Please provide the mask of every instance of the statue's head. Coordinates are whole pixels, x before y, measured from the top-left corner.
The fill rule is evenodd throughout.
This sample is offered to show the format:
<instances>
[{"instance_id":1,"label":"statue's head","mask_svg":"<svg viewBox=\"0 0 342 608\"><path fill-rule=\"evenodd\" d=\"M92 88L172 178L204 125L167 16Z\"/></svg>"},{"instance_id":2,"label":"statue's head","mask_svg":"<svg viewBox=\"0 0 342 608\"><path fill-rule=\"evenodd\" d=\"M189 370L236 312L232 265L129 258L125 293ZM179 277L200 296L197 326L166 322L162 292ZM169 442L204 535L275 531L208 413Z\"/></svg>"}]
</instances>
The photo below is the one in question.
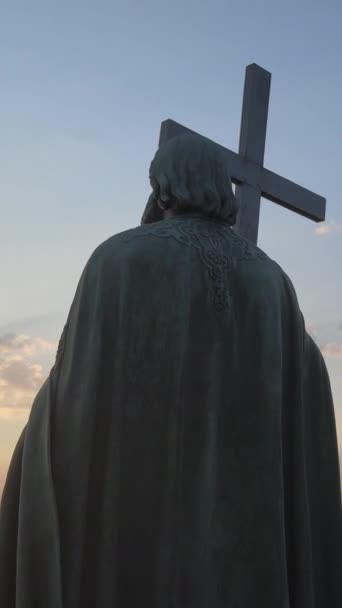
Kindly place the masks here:
<instances>
[{"instance_id":1,"label":"statue's head","mask_svg":"<svg viewBox=\"0 0 342 608\"><path fill-rule=\"evenodd\" d=\"M176 215L186 213L197 213L226 221L231 225L235 225L238 206L233 190L228 168L227 159L224 148L206 138L196 134L186 134L171 138L158 149L150 166L150 180L152 191L142 218L142 223L146 224L161 220L168 215Z\"/></svg>"}]
</instances>

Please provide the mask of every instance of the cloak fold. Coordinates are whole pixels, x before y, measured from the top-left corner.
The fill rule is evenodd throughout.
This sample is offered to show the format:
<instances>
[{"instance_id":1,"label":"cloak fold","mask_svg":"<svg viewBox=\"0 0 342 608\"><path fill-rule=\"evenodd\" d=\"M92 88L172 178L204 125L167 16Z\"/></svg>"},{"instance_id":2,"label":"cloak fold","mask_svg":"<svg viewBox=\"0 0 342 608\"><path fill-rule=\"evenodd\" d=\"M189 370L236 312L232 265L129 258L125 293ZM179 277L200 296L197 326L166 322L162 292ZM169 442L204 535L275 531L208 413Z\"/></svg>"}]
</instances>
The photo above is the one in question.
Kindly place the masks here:
<instances>
[{"instance_id":1,"label":"cloak fold","mask_svg":"<svg viewBox=\"0 0 342 608\"><path fill-rule=\"evenodd\" d=\"M279 266L252 244L236 235L227 224L197 216L182 216L140 227L115 236L96 248L82 274L60 342L55 364L33 403L29 420L14 451L0 507L0 608L234 608L340 608L342 604L342 524L340 479L335 419L329 379L321 352L306 331L292 284Z\"/></svg>"}]
</instances>

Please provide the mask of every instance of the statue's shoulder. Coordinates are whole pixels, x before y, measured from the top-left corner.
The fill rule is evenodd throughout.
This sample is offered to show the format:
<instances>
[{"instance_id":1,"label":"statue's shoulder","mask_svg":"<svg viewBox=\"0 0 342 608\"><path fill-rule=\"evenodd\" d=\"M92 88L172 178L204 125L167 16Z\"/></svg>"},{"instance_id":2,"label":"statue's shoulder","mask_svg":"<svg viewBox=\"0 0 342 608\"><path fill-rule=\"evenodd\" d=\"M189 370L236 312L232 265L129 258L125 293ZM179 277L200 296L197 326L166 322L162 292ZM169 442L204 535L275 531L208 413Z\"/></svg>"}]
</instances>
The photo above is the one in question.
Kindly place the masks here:
<instances>
[{"instance_id":1,"label":"statue's shoulder","mask_svg":"<svg viewBox=\"0 0 342 608\"><path fill-rule=\"evenodd\" d=\"M258 274L253 263L253 269L248 262L259 261L264 268L263 273L265 273L265 264L270 273L287 278L280 266L261 249L246 239L239 236L227 225L222 224L222 222L206 221L196 218L165 220L132 228L113 235L98 246L93 253L90 259L99 261L100 257L104 262L109 260L112 264L126 262L157 255L160 249L165 253L166 241L168 245L168 249L177 255L177 249L185 247L191 247L199 253L200 260L208 263L210 267L222 265L222 270L236 266L241 268L241 264L246 268L246 261L251 272Z\"/></svg>"},{"instance_id":2,"label":"statue's shoulder","mask_svg":"<svg viewBox=\"0 0 342 608\"><path fill-rule=\"evenodd\" d=\"M93 253L94 257L100 256L104 257L105 256L114 254L120 252L125 244L129 242L133 239L135 235L140 234L141 226L123 231L113 235L104 241L97 247Z\"/></svg>"},{"instance_id":3,"label":"statue's shoulder","mask_svg":"<svg viewBox=\"0 0 342 608\"><path fill-rule=\"evenodd\" d=\"M100 259L104 262L109 261L114 265L116 261L122 263L125 259L127 260L133 257L137 257L145 251L151 250L152 244L158 244L155 240L146 237L151 237L153 233L165 233L165 222L158 222L158 224L138 226L121 232L114 235L105 240L95 249L90 258L89 262L91 263Z\"/></svg>"}]
</instances>

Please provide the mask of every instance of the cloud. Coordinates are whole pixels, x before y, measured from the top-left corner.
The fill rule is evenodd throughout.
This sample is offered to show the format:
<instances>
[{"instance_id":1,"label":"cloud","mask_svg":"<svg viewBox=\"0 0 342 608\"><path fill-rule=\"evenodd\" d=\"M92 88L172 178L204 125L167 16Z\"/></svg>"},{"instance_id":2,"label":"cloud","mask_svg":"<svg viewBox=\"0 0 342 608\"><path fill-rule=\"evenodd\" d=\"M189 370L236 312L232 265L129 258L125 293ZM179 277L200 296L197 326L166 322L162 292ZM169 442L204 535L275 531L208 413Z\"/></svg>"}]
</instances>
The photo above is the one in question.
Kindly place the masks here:
<instances>
[{"instance_id":1,"label":"cloud","mask_svg":"<svg viewBox=\"0 0 342 608\"><path fill-rule=\"evenodd\" d=\"M321 347L321 351L323 355L324 356L328 358L338 359L342 359L342 344L334 343L327 343Z\"/></svg>"},{"instance_id":2,"label":"cloud","mask_svg":"<svg viewBox=\"0 0 342 608\"><path fill-rule=\"evenodd\" d=\"M52 312L24 318L16 319L5 324L0 325L0 336L6 334L21 334L32 333L44 335L46 333L51 334L51 329L58 328L57 333L60 333L62 327L65 322L66 313L58 312Z\"/></svg>"},{"instance_id":3,"label":"cloud","mask_svg":"<svg viewBox=\"0 0 342 608\"><path fill-rule=\"evenodd\" d=\"M26 335L17 335L13 333L9 333L4 335L0 336L0 355L7 355L14 352L22 352L26 355L31 355L39 351L46 351L53 352L56 348L56 344L43 339L39 337L30 337Z\"/></svg>"},{"instance_id":4,"label":"cloud","mask_svg":"<svg viewBox=\"0 0 342 608\"><path fill-rule=\"evenodd\" d=\"M43 379L42 370L42 366L37 364L30 364L19 357L11 360L0 363L0 369L1 373L0 382L0 387L10 386L15 387L20 391L28 391L38 389Z\"/></svg>"},{"instance_id":5,"label":"cloud","mask_svg":"<svg viewBox=\"0 0 342 608\"><path fill-rule=\"evenodd\" d=\"M32 337L22 334L8 333L0 336L0 418L7 419L25 417L38 391L45 380L45 375L41 361L46 355L51 360L58 344L46 340L40 337Z\"/></svg>"},{"instance_id":6,"label":"cloud","mask_svg":"<svg viewBox=\"0 0 342 608\"><path fill-rule=\"evenodd\" d=\"M336 342L328 342L322 338L321 334L322 328L321 324L318 326L309 319L305 324L307 333L313 338L320 350L324 357L332 359L342 359L342 343ZM338 326L338 330L342 331L342 322Z\"/></svg>"},{"instance_id":7,"label":"cloud","mask_svg":"<svg viewBox=\"0 0 342 608\"><path fill-rule=\"evenodd\" d=\"M342 224L339 224L332 220L333 221L323 223L316 227L315 230L315 234L319 236L325 235L333 233L337 233L342 232Z\"/></svg>"},{"instance_id":8,"label":"cloud","mask_svg":"<svg viewBox=\"0 0 342 608\"><path fill-rule=\"evenodd\" d=\"M309 320L305 325L306 325L306 330L313 338L317 337L318 333L318 329L317 326Z\"/></svg>"}]
</instances>

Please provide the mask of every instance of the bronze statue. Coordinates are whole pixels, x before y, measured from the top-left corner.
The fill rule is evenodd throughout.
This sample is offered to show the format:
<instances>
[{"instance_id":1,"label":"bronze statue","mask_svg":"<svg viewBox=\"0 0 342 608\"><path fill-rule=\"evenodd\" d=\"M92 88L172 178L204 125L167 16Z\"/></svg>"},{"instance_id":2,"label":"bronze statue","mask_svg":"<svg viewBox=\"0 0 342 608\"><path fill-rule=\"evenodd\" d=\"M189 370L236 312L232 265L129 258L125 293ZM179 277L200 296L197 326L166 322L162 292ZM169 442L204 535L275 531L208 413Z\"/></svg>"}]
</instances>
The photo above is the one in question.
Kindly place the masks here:
<instances>
[{"instance_id":1,"label":"bronze statue","mask_svg":"<svg viewBox=\"0 0 342 608\"><path fill-rule=\"evenodd\" d=\"M31 415L14 452L3 495L0 513L0 608L186 608L337 608L342 606L342 527L340 479L334 411L328 375L322 355L307 333L292 283L284 271L259 248L233 231L238 208L221 148L199 136L185 135L161 145L152 163L150 173L152 191L141 226L114 236L100 245L91 256L83 272L62 334L55 365L32 405Z\"/></svg>"}]
</instances>

